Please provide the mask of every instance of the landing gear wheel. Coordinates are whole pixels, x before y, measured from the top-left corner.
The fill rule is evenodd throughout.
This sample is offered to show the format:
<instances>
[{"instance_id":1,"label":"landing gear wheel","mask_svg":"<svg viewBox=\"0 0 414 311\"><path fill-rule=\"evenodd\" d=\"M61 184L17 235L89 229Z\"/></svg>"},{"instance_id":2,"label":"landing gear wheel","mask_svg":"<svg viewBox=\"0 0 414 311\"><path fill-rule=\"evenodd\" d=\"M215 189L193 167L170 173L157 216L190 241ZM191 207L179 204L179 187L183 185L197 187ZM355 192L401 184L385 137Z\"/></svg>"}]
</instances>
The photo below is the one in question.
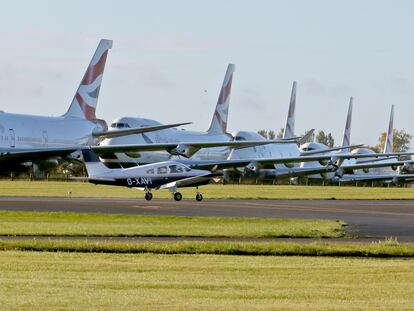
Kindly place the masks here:
<instances>
[{"instance_id":1,"label":"landing gear wheel","mask_svg":"<svg viewBox=\"0 0 414 311\"><path fill-rule=\"evenodd\" d=\"M174 200L176 201L180 201L182 198L182 194L179 192L175 192L174 195Z\"/></svg>"},{"instance_id":2,"label":"landing gear wheel","mask_svg":"<svg viewBox=\"0 0 414 311\"><path fill-rule=\"evenodd\" d=\"M199 193L195 195L197 196L195 197L196 201L200 201L199 202L203 200L203 198L202 194Z\"/></svg>"},{"instance_id":3,"label":"landing gear wheel","mask_svg":"<svg viewBox=\"0 0 414 311\"><path fill-rule=\"evenodd\" d=\"M148 192L146 193L145 194L145 199L148 201L152 200L153 196L152 193Z\"/></svg>"}]
</instances>

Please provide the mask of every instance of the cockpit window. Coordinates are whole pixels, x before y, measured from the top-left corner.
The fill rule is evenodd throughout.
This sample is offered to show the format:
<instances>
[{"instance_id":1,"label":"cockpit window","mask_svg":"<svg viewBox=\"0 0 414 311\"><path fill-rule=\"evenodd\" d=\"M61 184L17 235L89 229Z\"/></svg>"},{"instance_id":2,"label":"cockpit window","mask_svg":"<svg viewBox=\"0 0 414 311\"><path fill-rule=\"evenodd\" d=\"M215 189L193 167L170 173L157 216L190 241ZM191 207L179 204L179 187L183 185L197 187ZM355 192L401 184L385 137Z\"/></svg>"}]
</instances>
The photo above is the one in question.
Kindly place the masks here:
<instances>
[{"instance_id":1,"label":"cockpit window","mask_svg":"<svg viewBox=\"0 0 414 311\"><path fill-rule=\"evenodd\" d=\"M110 127L113 128L130 128L129 124L125 123L112 123Z\"/></svg>"},{"instance_id":2,"label":"cockpit window","mask_svg":"<svg viewBox=\"0 0 414 311\"><path fill-rule=\"evenodd\" d=\"M150 169L145 172L148 174L154 174L155 173L154 169Z\"/></svg>"},{"instance_id":3,"label":"cockpit window","mask_svg":"<svg viewBox=\"0 0 414 311\"><path fill-rule=\"evenodd\" d=\"M183 168L181 166L175 165L171 165L169 166L170 172L171 173L181 173L183 172Z\"/></svg>"},{"instance_id":4,"label":"cockpit window","mask_svg":"<svg viewBox=\"0 0 414 311\"><path fill-rule=\"evenodd\" d=\"M158 167L157 170L157 174L166 174L167 172L167 167L165 166L160 166L162 167Z\"/></svg>"},{"instance_id":5,"label":"cockpit window","mask_svg":"<svg viewBox=\"0 0 414 311\"><path fill-rule=\"evenodd\" d=\"M244 137L240 136L236 136L235 139L235 141L244 141L247 139Z\"/></svg>"}]
</instances>

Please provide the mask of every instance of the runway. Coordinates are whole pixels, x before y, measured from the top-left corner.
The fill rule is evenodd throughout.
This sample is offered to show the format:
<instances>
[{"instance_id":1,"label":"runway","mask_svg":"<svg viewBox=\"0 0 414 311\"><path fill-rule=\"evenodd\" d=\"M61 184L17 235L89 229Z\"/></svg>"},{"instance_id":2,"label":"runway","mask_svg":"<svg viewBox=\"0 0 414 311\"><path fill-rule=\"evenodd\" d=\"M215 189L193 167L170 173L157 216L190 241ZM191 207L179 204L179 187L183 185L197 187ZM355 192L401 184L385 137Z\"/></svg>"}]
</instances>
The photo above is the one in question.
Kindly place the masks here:
<instances>
[{"instance_id":1,"label":"runway","mask_svg":"<svg viewBox=\"0 0 414 311\"><path fill-rule=\"evenodd\" d=\"M414 201L410 200L266 200L206 200L199 202L192 200L185 200L178 202L168 199L156 199L150 202L140 199L112 199L76 198L2 197L0 201L0 210L29 211L57 211L95 213L188 216L212 216L235 217L288 218L317 219L329 219L342 220L349 224L347 229L349 234L355 237L372 240L395 236L400 242L414 242Z\"/></svg>"}]
</instances>

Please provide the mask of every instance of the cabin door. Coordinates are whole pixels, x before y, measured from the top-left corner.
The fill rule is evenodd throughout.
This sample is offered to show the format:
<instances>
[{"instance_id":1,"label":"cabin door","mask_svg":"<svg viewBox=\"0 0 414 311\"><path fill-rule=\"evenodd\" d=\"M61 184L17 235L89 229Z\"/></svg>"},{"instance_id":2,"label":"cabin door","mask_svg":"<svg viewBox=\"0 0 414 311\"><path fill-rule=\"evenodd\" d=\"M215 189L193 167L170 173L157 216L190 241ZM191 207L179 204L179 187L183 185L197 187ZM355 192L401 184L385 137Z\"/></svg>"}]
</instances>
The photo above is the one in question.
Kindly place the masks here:
<instances>
[{"instance_id":1,"label":"cabin door","mask_svg":"<svg viewBox=\"0 0 414 311\"><path fill-rule=\"evenodd\" d=\"M14 148L15 146L15 134L13 129L9 129L9 135L10 141L9 139L10 147Z\"/></svg>"}]
</instances>

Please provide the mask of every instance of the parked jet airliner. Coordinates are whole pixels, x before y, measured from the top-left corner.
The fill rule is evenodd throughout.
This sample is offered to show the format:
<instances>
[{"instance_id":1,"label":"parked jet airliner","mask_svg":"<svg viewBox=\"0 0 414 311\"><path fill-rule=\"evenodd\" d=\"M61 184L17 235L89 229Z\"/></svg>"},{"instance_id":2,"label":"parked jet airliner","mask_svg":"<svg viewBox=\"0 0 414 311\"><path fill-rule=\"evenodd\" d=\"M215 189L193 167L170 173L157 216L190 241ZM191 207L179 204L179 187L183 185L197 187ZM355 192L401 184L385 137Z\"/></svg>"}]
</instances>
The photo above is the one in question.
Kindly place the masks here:
<instances>
[{"instance_id":1,"label":"parked jet airliner","mask_svg":"<svg viewBox=\"0 0 414 311\"><path fill-rule=\"evenodd\" d=\"M99 44L84 75L67 112L60 117L38 116L0 112L0 163L3 168L14 164L57 156L65 156L73 152L74 146L97 144L98 140L102 138L139 133L181 125L186 123L138 128L134 128L112 131L107 131L106 122L97 118L95 113L108 52L112 45L112 41L103 39Z\"/></svg>"}]
</instances>

